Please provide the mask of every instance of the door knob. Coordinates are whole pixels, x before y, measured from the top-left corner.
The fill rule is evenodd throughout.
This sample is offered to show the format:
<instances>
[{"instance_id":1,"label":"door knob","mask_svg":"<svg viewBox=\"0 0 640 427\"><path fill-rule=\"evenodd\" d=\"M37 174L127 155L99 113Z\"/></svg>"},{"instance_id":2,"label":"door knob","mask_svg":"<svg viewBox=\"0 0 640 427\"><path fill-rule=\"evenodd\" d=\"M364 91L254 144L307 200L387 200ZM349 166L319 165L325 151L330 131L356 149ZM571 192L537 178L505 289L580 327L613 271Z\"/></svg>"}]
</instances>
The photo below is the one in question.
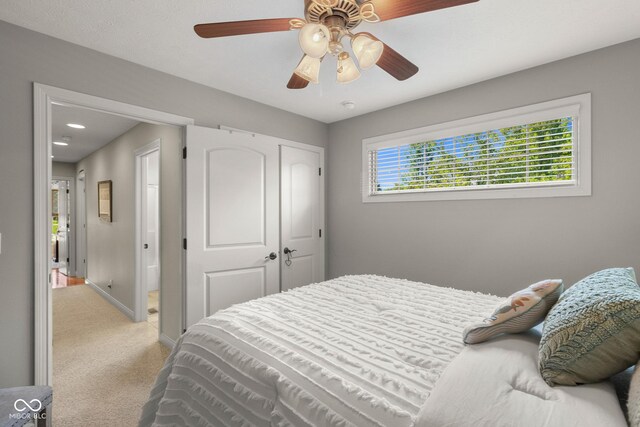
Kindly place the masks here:
<instances>
[{"instance_id":1,"label":"door knob","mask_svg":"<svg viewBox=\"0 0 640 427\"><path fill-rule=\"evenodd\" d=\"M287 247L285 247L283 251L285 255L286 254L294 254L292 253L298 250L294 249L290 249Z\"/></svg>"},{"instance_id":2,"label":"door knob","mask_svg":"<svg viewBox=\"0 0 640 427\"><path fill-rule=\"evenodd\" d=\"M149 245L145 243L144 245L144 249L148 249L149 247Z\"/></svg>"},{"instance_id":3,"label":"door knob","mask_svg":"<svg viewBox=\"0 0 640 427\"><path fill-rule=\"evenodd\" d=\"M273 260L277 259L277 254L275 252L271 252L268 256L265 257L265 260Z\"/></svg>"}]
</instances>

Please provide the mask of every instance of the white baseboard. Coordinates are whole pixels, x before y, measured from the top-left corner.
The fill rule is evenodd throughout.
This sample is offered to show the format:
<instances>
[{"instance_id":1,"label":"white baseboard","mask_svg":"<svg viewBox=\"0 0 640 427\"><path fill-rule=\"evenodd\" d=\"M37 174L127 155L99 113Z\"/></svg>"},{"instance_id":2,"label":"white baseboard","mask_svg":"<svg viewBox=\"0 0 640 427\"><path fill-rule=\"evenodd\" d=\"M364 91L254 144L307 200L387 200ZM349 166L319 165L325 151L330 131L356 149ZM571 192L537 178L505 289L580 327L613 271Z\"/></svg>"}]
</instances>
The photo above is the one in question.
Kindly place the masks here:
<instances>
[{"instance_id":1,"label":"white baseboard","mask_svg":"<svg viewBox=\"0 0 640 427\"><path fill-rule=\"evenodd\" d=\"M85 278L85 283L110 303L118 309L129 318L134 322L134 312L112 296L106 292L96 284Z\"/></svg>"},{"instance_id":2,"label":"white baseboard","mask_svg":"<svg viewBox=\"0 0 640 427\"><path fill-rule=\"evenodd\" d=\"M175 345L176 344L174 340L173 340L164 334L162 332L159 337L159 340L162 344L171 349L173 349Z\"/></svg>"}]
</instances>

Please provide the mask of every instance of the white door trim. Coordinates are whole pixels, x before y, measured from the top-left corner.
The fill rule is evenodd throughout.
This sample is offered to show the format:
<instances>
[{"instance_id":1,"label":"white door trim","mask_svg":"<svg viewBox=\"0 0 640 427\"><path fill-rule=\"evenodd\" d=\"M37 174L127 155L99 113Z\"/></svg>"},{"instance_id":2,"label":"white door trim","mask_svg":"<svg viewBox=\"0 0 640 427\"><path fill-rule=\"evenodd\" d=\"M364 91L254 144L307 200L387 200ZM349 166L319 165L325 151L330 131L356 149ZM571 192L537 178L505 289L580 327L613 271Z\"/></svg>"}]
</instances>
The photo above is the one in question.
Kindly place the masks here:
<instances>
[{"instance_id":1,"label":"white door trim","mask_svg":"<svg viewBox=\"0 0 640 427\"><path fill-rule=\"evenodd\" d=\"M76 233L75 251L76 259L76 269L75 276L82 277L86 279L87 275L86 260L87 250L86 227L86 196L85 192L86 186L86 174L84 169L77 173L75 186L76 192L76 202L75 211L77 218L75 219ZM79 184L82 180L82 193L80 190L80 186Z\"/></svg>"},{"instance_id":2,"label":"white door trim","mask_svg":"<svg viewBox=\"0 0 640 427\"><path fill-rule=\"evenodd\" d=\"M50 272L51 266L48 247L49 235L51 228L51 206L49 202L49 193L52 176L51 148L52 104L89 109L131 118L147 123L183 126L195 124L193 119L68 90L42 84L34 83L34 220L34 381L36 385L52 385L52 292L50 284Z\"/></svg>"},{"instance_id":3,"label":"white door trim","mask_svg":"<svg viewBox=\"0 0 640 427\"><path fill-rule=\"evenodd\" d=\"M136 247L135 252L135 286L136 292L134 306L134 321L139 322L147 320L147 293L146 278L144 272L142 259L146 255L143 248L144 234L142 215L143 213L142 200L143 190L142 185L143 179L142 175L143 171L142 164L143 157L154 152L161 152L161 139L157 139L152 142L134 151L135 171L135 243ZM159 317L159 331L162 331L161 320ZM159 203L162 196L159 194Z\"/></svg>"}]
</instances>

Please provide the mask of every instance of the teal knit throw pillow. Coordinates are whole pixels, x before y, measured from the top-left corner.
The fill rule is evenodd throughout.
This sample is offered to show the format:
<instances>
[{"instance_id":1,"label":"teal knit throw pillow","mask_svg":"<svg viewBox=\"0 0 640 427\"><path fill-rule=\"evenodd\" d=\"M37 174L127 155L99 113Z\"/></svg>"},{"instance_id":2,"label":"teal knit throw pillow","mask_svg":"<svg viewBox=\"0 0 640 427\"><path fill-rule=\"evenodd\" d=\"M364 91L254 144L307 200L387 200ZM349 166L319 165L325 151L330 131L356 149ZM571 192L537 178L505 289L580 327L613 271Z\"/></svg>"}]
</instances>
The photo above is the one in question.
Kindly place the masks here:
<instances>
[{"instance_id":1,"label":"teal knit throw pillow","mask_svg":"<svg viewBox=\"0 0 640 427\"><path fill-rule=\"evenodd\" d=\"M640 353L640 286L636 283L633 269L614 268L598 272L582 280L563 293L558 302L551 310L546 318L539 350L539 367L543 378L550 385L572 385L599 382L637 363Z\"/></svg>"},{"instance_id":2,"label":"teal knit throw pillow","mask_svg":"<svg viewBox=\"0 0 640 427\"><path fill-rule=\"evenodd\" d=\"M640 427L640 361L635 369L631 382L627 407L628 409L629 421L630 427Z\"/></svg>"}]
</instances>

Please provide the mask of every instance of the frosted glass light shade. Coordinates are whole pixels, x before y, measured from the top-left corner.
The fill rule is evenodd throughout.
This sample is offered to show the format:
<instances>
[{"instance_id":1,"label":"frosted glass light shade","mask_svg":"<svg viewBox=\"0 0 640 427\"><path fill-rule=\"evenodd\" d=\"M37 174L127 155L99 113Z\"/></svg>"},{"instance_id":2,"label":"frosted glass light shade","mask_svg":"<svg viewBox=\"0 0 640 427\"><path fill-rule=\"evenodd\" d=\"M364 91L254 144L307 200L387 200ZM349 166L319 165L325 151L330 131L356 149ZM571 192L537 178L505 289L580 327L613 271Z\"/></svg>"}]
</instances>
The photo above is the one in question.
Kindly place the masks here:
<instances>
[{"instance_id":1,"label":"frosted glass light shade","mask_svg":"<svg viewBox=\"0 0 640 427\"><path fill-rule=\"evenodd\" d=\"M338 83L349 83L358 79L361 74L355 63L348 53L343 52L338 56L337 79Z\"/></svg>"},{"instance_id":2,"label":"frosted glass light shade","mask_svg":"<svg viewBox=\"0 0 640 427\"><path fill-rule=\"evenodd\" d=\"M384 44L378 40L375 40L364 34L358 34L351 41L353 51L362 69L369 69L376 65L381 57L384 50Z\"/></svg>"},{"instance_id":3,"label":"frosted glass light shade","mask_svg":"<svg viewBox=\"0 0 640 427\"><path fill-rule=\"evenodd\" d=\"M331 35L330 34L329 30L325 25L313 23L308 23L300 30L299 37L299 43L304 53L313 58L322 58L327 52Z\"/></svg>"},{"instance_id":4,"label":"frosted glass light shade","mask_svg":"<svg viewBox=\"0 0 640 427\"><path fill-rule=\"evenodd\" d=\"M319 76L321 61L319 58L313 58L307 55L305 55L298 66L295 70L294 73L299 76L312 83L317 84L319 83Z\"/></svg>"}]
</instances>

